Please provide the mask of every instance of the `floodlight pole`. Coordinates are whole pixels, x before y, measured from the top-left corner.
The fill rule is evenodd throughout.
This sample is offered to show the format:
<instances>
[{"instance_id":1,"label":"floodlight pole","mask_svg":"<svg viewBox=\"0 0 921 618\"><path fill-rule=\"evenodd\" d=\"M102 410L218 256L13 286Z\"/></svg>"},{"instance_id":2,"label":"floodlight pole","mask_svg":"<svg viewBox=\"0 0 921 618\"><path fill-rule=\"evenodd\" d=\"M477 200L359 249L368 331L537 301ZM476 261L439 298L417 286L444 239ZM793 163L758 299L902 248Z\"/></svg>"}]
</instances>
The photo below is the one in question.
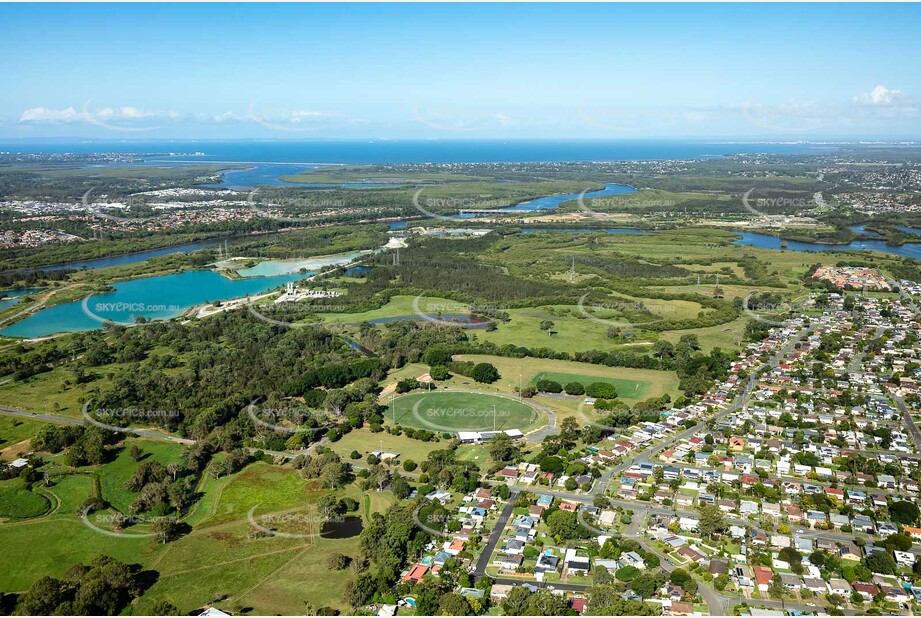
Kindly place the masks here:
<instances>
[{"instance_id":1,"label":"floodlight pole","mask_svg":"<svg viewBox=\"0 0 921 618\"><path fill-rule=\"evenodd\" d=\"M493 430L495 433L496 429L496 419L497 415L496 406L494 403L493 407L494 415L494 425Z\"/></svg>"}]
</instances>

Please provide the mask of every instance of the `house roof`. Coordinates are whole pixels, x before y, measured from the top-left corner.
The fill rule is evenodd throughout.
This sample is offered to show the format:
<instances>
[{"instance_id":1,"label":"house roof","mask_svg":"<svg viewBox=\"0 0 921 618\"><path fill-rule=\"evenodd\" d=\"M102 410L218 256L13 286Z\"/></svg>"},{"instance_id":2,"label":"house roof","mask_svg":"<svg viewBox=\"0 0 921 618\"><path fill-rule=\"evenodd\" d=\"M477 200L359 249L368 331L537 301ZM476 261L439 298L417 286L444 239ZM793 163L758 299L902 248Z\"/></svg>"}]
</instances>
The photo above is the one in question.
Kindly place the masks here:
<instances>
[{"instance_id":1,"label":"house roof","mask_svg":"<svg viewBox=\"0 0 921 618\"><path fill-rule=\"evenodd\" d=\"M759 585L766 585L770 583L773 578L773 573L772 569L766 567L755 566L753 569L754 575L756 580Z\"/></svg>"},{"instance_id":2,"label":"house roof","mask_svg":"<svg viewBox=\"0 0 921 618\"><path fill-rule=\"evenodd\" d=\"M405 574L401 581L416 583L421 580L428 571L429 567L426 565L420 564L416 564Z\"/></svg>"}]
</instances>

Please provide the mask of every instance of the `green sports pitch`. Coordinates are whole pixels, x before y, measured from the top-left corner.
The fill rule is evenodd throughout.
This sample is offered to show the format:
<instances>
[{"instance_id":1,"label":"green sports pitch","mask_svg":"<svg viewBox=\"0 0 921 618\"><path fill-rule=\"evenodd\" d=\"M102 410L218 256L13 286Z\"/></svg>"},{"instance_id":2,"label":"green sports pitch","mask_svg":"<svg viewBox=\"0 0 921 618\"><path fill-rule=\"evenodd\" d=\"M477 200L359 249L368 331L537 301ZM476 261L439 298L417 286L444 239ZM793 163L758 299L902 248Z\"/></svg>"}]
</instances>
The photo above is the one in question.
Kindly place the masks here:
<instances>
[{"instance_id":1,"label":"green sports pitch","mask_svg":"<svg viewBox=\"0 0 921 618\"><path fill-rule=\"evenodd\" d=\"M387 412L387 418L401 425L438 432L485 431L515 429L524 430L535 425L540 415L534 408L513 398L478 393L445 391L434 391L421 393L412 393L396 398Z\"/></svg>"},{"instance_id":2,"label":"green sports pitch","mask_svg":"<svg viewBox=\"0 0 921 618\"><path fill-rule=\"evenodd\" d=\"M541 380L550 380L558 382L565 387L566 383L578 382L587 387L591 383L599 382L613 385L616 389L619 396L623 398L640 400L644 398L650 387L650 382L633 380L584 375L541 371L532 378L530 385L534 385Z\"/></svg>"}]
</instances>

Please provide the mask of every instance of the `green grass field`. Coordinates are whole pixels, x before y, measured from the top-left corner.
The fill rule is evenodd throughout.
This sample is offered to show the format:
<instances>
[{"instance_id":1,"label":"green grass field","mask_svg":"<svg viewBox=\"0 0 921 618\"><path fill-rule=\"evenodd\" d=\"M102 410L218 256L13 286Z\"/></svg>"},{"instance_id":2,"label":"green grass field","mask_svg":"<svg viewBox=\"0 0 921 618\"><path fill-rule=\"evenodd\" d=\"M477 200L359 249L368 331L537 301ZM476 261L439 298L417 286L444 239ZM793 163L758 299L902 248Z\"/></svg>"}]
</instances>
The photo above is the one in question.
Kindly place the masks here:
<instances>
[{"instance_id":1,"label":"green grass field","mask_svg":"<svg viewBox=\"0 0 921 618\"><path fill-rule=\"evenodd\" d=\"M429 452L445 447L446 442L424 442L404 436L395 436L388 433L373 433L366 427L353 430L339 440L330 444L329 447L347 461L352 451L357 451L365 457L368 452L381 449L400 453L400 461L411 460L418 462L425 461Z\"/></svg>"},{"instance_id":2,"label":"green grass field","mask_svg":"<svg viewBox=\"0 0 921 618\"><path fill-rule=\"evenodd\" d=\"M539 415L533 408L514 399L481 393L433 391L434 392L413 393L399 397L394 402L394 412L398 424L440 432L473 431L486 431L490 430L519 429L524 430L533 426L537 423Z\"/></svg>"},{"instance_id":3,"label":"green grass field","mask_svg":"<svg viewBox=\"0 0 921 618\"><path fill-rule=\"evenodd\" d=\"M618 349L621 345L607 336L608 325L588 318L580 313L575 305L569 306L558 305L522 308L509 310L510 322L498 322L496 330L491 331L479 330L475 331L477 338L500 346L509 344L535 348L549 347L557 351L573 353L593 349L605 350ZM552 335L539 327L544 320L553 321Z\"/></svg>"},{"instance_id":4,"label":"green grass field","mask_svg":"<svg viewBox=\"0 0 921 618\"><path fill-rule=\"evenodd\" d=\"M99 476L103 498L124 514L128 514L130 505L136 498L138 494L125 488L125 484L140 464L132 459L129 453L131 445L136 444L140 447L144 454L141 462L156 461L165 466L171 463L180 463L182 445L130 439L125 441L125 447L121 449L114 460L104 466L103 472Z\"/></svg>"},{"instance_id":5,"label":"green grass field","mask_svg":"<svg viewBox=\"0 0 921 618\"><path fill-rule=\"evenodd\" d=\"M745 315L731 322L711 327L685 330L668 331L662 334L662 338L674 344L678 343L682 335L692 334L697 336L703 352L708 354L713 348L718 347L725 351L739 348L744 340L744 331L749 318Z\"/></svg>"},{"instance_id":6,"label":"green grass field","mask_svg":"<svg viewBox=\"0 0 921 618\"><path fill-rule=\"evenodd\" d=\"M0 416L0 457L4 460L12 460L18 457L19 451L25 452L29 450L26 442L47 424L42 422L7 416Z\"/></svg>"},{"instance_id":7,"label":"green grass field","mask_svg":"<svg viewBox=\"0 0 921 618\"><path fill-rule=\"evenodd\" d=\"M439 311L443 314L448 313L456 314L469 313L469 305L448 299L433 297L420 298L417 302L415 296L407 296L397 295L381 308L359 313L332 313L318 314L324 322L351 324L359 324L365 321L405 316L416 317L422 322L423 317L419 316L419 312L437 318Z\"/></svg>"},{"instance_id":8,"label":"green grass field","mask_svg":"<svg viewBox=\"0 0 921 618\"><path fill-rule=\"evenodd\" d=\"M640 397L629 391L633 388L628 386L618 397L630 406L642 400L669 394L674 400L680 393L678 386L679 381L675 372L602 366L579 362L527 357L522 359L487 355L457 355L454 360L467 360L475 362L489 362L496 366L501 375L501 379L490 387L498 387L503 392L513 393L518 384L520 375L522 385L530 384L534 377L542 373L578 376L593 381L619 380L627 383L640 382L649 384ZM560 411L566 411L565 401L548 399L540 402Z\"/></svg>"},{"instance_id":9,"label":"green grass field","mask_svg":"<svg viewBox=\"0 0 921 618\"><path fill-rule=\"evenodd\" d=\"M0 519L26 519L40 516L46 513L51 507L49 500L40 494L21 488L2 488L0 492Z\"/></svg>"},{"instance_id":10,"label":"green grass field","mask_svg":"<svg viewBox=\"0 0 921 618\"><path fill-rule=\"evenodd\" d=\"M611 377L605 377L557 372L542 371L538 373L531 379L530 384L534 385L540 380L553 380L564 386L570 382L578 382L586 386L596 381L613 385L617 390L619 396L632 399L644 399L650 388L650 383L646 381L634 380Z\"/></svg>"},{"instance_id":11,"label":"green grass field","mask_svg":"<svg viewBox=\"0 0 921 618\"><path fill-rule=\"evenodd\" d=\"M358 537L344 539L255 536L246 514L257 505L258 515L302 513L328 492L289 467L256 463L237 474L218 479L207 476L200 488L204 496L185 520L193 527L191 533L165 545L150 538L114 538L97 533L83 524L75 511L93 492L92 471L55 476L51 486L40 490L53 496L56 509L46 515L50 502L39 494L29 494L20 488L16 478L0 483L0 517L10 515L5 511L14 507L16 517L34 517L0 523L0 541L5 561L18 567L0 570L0 591L22 592L42 575L61 577L74 563L87 563L102 553L158 573L154 585L141 597L131 613L145 615L157 600L166 599L186 613L221 598L217 606L235 613L276 614L294 615L305 612L305 601L315 608L326 605L345 611L344 587L354 576L351 570L330 572L326 558L335 552L353 556L358 554ZM385 510L396 500L391 492L363 492L354 483L335 491L337 497L352 497L361 505L355 515L366 517ZM135 463L121 455L97 471L106 498L124 501L132 497L117 491ZM156 461L169 461L174 455L170 445L138 440L141 449ZM277 527L298 525L295 517L293 525L283 518ZM131 532L146 532L146 527L141 523Z\"/></svg>"},{"instance_id":12,"label":"green grass field","mask_svg":"<svg viewBox=\"0 0 921 618\"><path fill-rule=\"evenodd\" d=\"M236 613L248 607L255 613L268 615L304 613L305 601L316 607L327 605L344 610L344 586L353 576L352 571L331 572L325 563L331 553L357 554L359 538L337 539L318 538L254 537L246 514L255 506L257 519L272 513L286 516L275 526L279 531L299 532L297 514L307 512L327 491L304 479L291 468L258 463L227 479L209 480L203 486L206 496L201 508L190 517L194 527L191 534L169 545L150 565L161 574L159 580L141 599L139 607L146 612L157 599L167 599L185 610L201 606L213 599L228 595L218 606ZM360 506L356 516L385 511L395 499L390 492L362 493L354 483L336 491L335 496L355 498Z\"/></svg>"}]
</instances>

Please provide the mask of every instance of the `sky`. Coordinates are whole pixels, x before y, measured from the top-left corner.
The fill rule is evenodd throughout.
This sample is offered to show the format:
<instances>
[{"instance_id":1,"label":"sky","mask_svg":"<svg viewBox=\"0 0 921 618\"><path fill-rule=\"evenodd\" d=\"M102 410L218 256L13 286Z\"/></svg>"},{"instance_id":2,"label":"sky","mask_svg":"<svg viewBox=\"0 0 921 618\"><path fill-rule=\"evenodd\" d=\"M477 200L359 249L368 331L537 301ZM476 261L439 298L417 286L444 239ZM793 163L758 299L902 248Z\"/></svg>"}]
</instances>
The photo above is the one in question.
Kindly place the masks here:
<instances>
[{"instance_id":1,"label":"sky","mask_svg":"<svg viewBox=\"0 0 921 618\"><path fill-rule=\"evenodd\" d=\"M0 4L0 138L169 138L238 139L384 138L395 139L522 138L812 140L828 139L921 140L921 48L917 36L921 5L905 4L174 4Z\"/></svg>"}]
</instances>

